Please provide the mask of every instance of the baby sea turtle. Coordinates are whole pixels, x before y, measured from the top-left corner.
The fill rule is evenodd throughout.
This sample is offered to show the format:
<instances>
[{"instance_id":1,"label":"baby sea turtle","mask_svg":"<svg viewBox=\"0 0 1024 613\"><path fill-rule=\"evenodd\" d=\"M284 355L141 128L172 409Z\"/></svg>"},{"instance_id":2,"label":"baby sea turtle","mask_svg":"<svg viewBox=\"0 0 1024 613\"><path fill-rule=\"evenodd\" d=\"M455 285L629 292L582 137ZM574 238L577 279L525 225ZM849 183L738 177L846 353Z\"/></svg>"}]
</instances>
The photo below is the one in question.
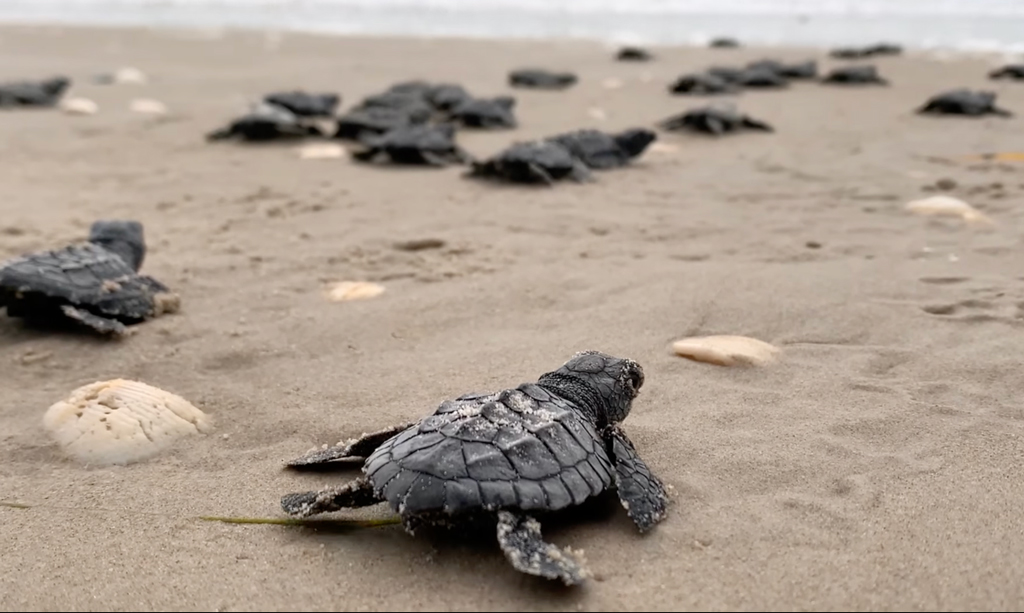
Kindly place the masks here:
<instances>
[{"instance_id":1,"label":"baby sea turtle","mask_svg":"<svg viewBox=\"0 0 1024 613\"><path fill-rule=\"evenodd\" d=\"M737 93L740 89L737 85L719 76L708 73L695 73L681 76L668 87L671 94L706 95L720 95Z\"/></svg>"},{"instance_id":2,"label":"baby sea turtle","mask_svg":"<svg viewBox=\"0 0 1024 613\"><path fill-rule=\"evenodd\" d=\"M1003 117L1010 117L1014 115L1009 111L995 106L996 93L987 91L977 91L964 88L960 88L935 95L915 111L919 114L951 114L973 116L980 116L990 114Z\"/></svg>"},{"instance_id":3,"label":"baby sea turtle","mask_svg":"<svg viewBox=\"0 0 1024 613\"><path fill-rule=\"evenodd\" d=\"M310 93L300 90L268 93L263 97L264 102L282 107L288 110L298 117L315 118L326 118L333 117L341 100L340 94L332 93Z\"/></svg>"},{"instance_id":4,"label":"baby sea turtle","mask_svg":"<svg viewBox=\"0 0 1024 613\"><path fill-rule=\"evenodd\" d=\"M518 124L513 112L516 102L515 97L507 96L499 96L491 99L484 98L466 99L450 110L448 118L466 127L486 129L496 129L515 128Z\"/></svg>"},{"instance_id":5,"label":"baby sea turtle","mask_svg":"<svg viewBox=\"0 0 1024 613\"><path fill-rule=\"evenodd\" d=\"M638 363L595 351L578 352L557 370L541 375L537 381L493 393L468 394L442 402L433 414L415 422L401 424L328 449L318 449L289 463L295 468L335 461L362 461L362 476L344 485L283 496L281 506L288 514L299 517L387 502L401 517L405 530L413 535L420 526L437 525L460 528L480 520L495 522L498 545L517 571L574 585L583 582L589 573L578 556L543 540L537 515L577 506L591 497L613 489L640 532L647 532L666 516L669 500L665 487L644 462L621 426L644 382L644 372Z\"/></svg>"},{"instance_id":6,"label":"baby sea turtle","mask_svg":"<svg viewBox=\"0 0 1024 613\"><path fill-rule=\"evenodd\" d=\"M739 83L743 74L746 69L742 68L737 68L722 66L712 66L705 70L706 74L719 78L727 82L735 84Z\"/></svg>"},{"instance_id":7,"label":"baby sea turtle","mask_svg":"<svg viewBox=\"0 0 1024 613\"><path fill-rule=\"evenodd\" d=\"M547 70L532 68L525 68L511 71L508 76L509 86L516 87L542 89L565 89L575 84L579 78L573 73L567 72L555 72Z\"/></svg>"},{"instance_id":8,"label":"baby sea turtle","mask_svg":"<svg viewBox=\"0 0 1024 613\"><path fill-rule=\"evenodd\" d=\"M406 165L426 165L439 166L468 163L472 162L472 157L455 143L455 127L451 124L433 124L411 125L397 128L380 135L364 137L362 141L366 148L353 154L353 158L360 161L371 162L383 155L392 163Z\"/></svg>"},{"instance_id":9,"label":"baby sea turtle","mask_svg":"<svg viewBox=\"0 0 1024 613\"><path fill-rule=\"evenodd\" d=\"M789 64L773 59L764 59L749 63L746 68L750 70L768 70L774 72L784 78L793 80L802 79L812 79L817 77L818 73L818 68L816 60L809 60Z\"/></svg>"},{"instance_id":10,"label":"baby sea turtle","mask_svg":"<svg viewBox=\"0 0 1024 613\"><path fill-rule=\"evenodd\" d=\"M709 43L709 47L714 48L737 48L741 46L737 39L729 37L715 37Z\"/></svg>"},{"instance_id":11,"label":"baby sea turtle","mask_svg":"<svg viewBox=\"0 0 1024 613\"><path fill-rule=\"evenodd\" d=\"M877 56L889 56L900 55L903 51L902 46L888 43L878 43L859 47L842 47L834 49L829 52L829 56L838 59L860 59Z\"/></svg>"},{"instance_id":12,"label":"baby sea turtle","mask_svg":"<svg viewBox=\"0 0 1024 613\"><path fill-rule=\"evenodd\" d=\"M58 249L32 253L0 263L0 307L6 307L8 316L44 322L72 321L103 334L124 335L128 326L179 308L180 301L165 285L149 276L138 274L146 253L142 223L130 220L98 220L92 224L87 242Z\"/></svg>"},{"instance_id":13,"label":"baby sea turtle","mask_svg":"<svg viewBox=\"0 0 1024 613\"><path fill-rule=\"evenodd\" d=\"M770 125L741 113L732 106L708 106L692 109L686 112L667 118L659 123L660 127L668 131L685 130L701 132L716 135L747 129L771 132L774 131Z\"/></svg>"},{"instance_id":14,"label":"baby sea turtle","mask_svg":"<svg viewBox=\"0 0 1024 613\"><path fill-rule=\"evenodd\" d=\"M373 108L385 108L401 110L411 113L432 115L434 109L424 93L413 90L390 90L380 93L367 96L352 110L359 110Z\"/></svg>"},{"instance_id":15,"label":"baby sea turtle","mask_svg":"<svg viewBox=\"0 0 1024 613\"><path fill-rule=\"evenodd\" d=\"M654 131L643 128L634 128L612 134L593 129L582 129L553 136L548 139L565 147L589 168L601 170L624 166L642 154L657 137Z\"/></svg>"},{"instance_id":16,"label":"baby sea turtle","mask_svg":"<svg viewBox=\"0 0 1024 613\"><path fill-rule=\"evenodd\" d=\"M585 182L592 179L591 172L585 164L564 146L548 139L535 140L515 143L487 160L474 162L468 176L473 177L495 179L516 183L540 183L551 185L557 181L569 179L578 182Z\"/></svg>"},{"instance_id":17,"label":"baby sea turtle","mask_svg":"<svg viewBox=\"0 0 1024 613\"><path fill-rule=\"evenodd\" d=\"M653 55L647 50L641 47L633 46L625 46L620 48L616 55L616 59L619 61L649 61L653 59Z\"/></svg>"},{"instance_id":18,"label":"baby sea turtle","mask_svg":"<svg viewBox=\"0 0 1024 613\"><path fill-rule=\"evenodd\" d=\"M247 141L263 141L300 138L312 136L323 136L323 132L317 126L305 123L292 112L278 105L262 102L253 106L250 112L232 121L228 126L211 132L205 136L209 142L237 137Z\"/></svg>"},{"instance_id":19,"label":"baby sea turtle","mask_svg":"<svg viewBox=\"0 0 1024 613\"><path fill-rule=\"evenodd\" d=\"M353 109L337 118L334 138L348 140L360 141L367 137L379 135L395 129L428 123L432 114L430 110L425 108L393 108L381 106Z\"/></svg>"},{"instance_id":20,"label":"baby sea turtle","mask_svg":"<svg viewBox=\"0 0 1024 613\"><path fill-rule=\"evenodd\" d=\"M838 67L832 70L820 80L823 83L836 84L866 84L889 85L888 81L880 76L875 65L860 65L858 66L850 66Z\"/></svg>"},{"instance_id":21,"label":"baby sea turtle","mask_svg":"<svg viewBox=\"0 0 1024 613\"><path fill-rule=\"evenodd\" d=\"M989 72L988 77L994 80L1003 79L1024 80L1024 64L1008 64Z\"/></svg>"},{"instance_id":22,"label":"baby sea turtle","mask_svg":"<svg viewBox=\"0 0 1024 613\"><path fill-rule=\"evenodd\" d=\"M790 85L788 79L775 71L764 67L757 68L747 68L741 71L737 76L735 82L739 85L746 88L751 88L766 89L770 88L775 89L787 88Z\"/></svg>"},{"instance_id":23,"label":"baby sea turtle","mask_svg":"<svg viewBox=\"0 0 1024 613\"><path fill-rule=\"evenodd\" d=\"M465 102L473 99L473 97L463 86L456 84L442 83L430 87L426 94L426 98L438 111L447 112Z\"/></svg>"},{"instance_id":24,"label":"baby sea turtle","mask_svg":"<svg viewBox=\"0 0 1024 613\"><path fill-rule=\"evenodd\" d=\"M71 84L71 80L63 75L38 81L21 81L0 83L0 108L24 106L41 107L51 107L57 104Z\"/></svg>"}]
</instances>

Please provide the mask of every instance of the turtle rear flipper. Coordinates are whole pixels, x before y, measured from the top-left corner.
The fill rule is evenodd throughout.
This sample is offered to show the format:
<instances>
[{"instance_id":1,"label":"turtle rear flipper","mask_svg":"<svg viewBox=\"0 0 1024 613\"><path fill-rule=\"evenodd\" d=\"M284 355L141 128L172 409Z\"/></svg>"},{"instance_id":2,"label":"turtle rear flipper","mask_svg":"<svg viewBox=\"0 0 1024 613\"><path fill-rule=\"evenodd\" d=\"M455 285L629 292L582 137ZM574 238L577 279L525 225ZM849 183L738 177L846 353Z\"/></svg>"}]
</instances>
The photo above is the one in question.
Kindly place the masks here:
<instances>
[{"instance_id":1,"label":"turtle rear flipper","mask_svg":"<svg viewBox=\"0 0 1024 613\"><path fill-rule=\"evenodd\" d=\"M450 157L430 151L422 150L419 153L422 160L428 165L440 167L447 166L452 158Z\"/></svg>"},{"instance_id":2,"label":"turtle rear flipper","mask_svg":"<svg viewBox=\"0 0 1024 613\"><path fill-rule=\"evenodd\" d=\"M581 183L589 182L593 180L593 175L589 168L581 161L577 161L573 166L569 176L572 180Z\"/></svg>"},{"instance_id":3,"label":"turtle rear flipper","mask_svg":"<svg viewBox=\"0 0 1024 613\"><path fill-rule=\"evenodd\" d=\"M206 134L205 139L208 141L215 141L228 139L234 135L235 131L230 126L220 129L214 130Z\"/></svg>"},{"instance_id":4,"label":"turtle rear flipper","mask_svg":"<svg viewBox=\"0 0 1024 613\"><path fill-rule=\"evenodd\" d=\"M317 467L334 461L353 462L361 462L377 448L387 440L414 425L418 422L408 422L363 435L357 439L340 443L331 447L316 449L287 463L287 468L298 469Z\"/></svg>"},{"instance_id":5,"label":"turtle rear flipper","mask_svg":"<svg viewBox=\"0 0 1024 613\"><path fill-rule=\"evenodd\" d=\"M994 115L1007 118L1013 117L1015 115L1011 111L998 107L993 106L990 112Z\"/></svg>"},{"instance_id":6,"label":"turtle rear flipper","mask_svg":"<svg viewBox=\"0 0 1024 613\"><path fill-rule=\"evenodd\" d=\"M641 532L646 532L665 517L669 501L668 495L662 483L639 456L635 448L622 429L618 425L608 427L604 433L615 468L615 481L618 495L629 515Z\"/></svg>"},{"instance_id":7,"label":"turtle rear flipper","mask_svg":"<svg viewBox=\"0 0 1024 613\"><path fill-rule=\"evenodd\" d=\"M366 478L360 478L339 487L330 487L315 491L289 494L281 498L281 505L283 510L291 516L306 517L317 514L336 511L345 508L355 508L369 506L382 501L375 495L372 485Z\"/></svg>"},{"instance_id":8,"label":"turtle rear flipper","mask_svg":"<svg viewBox=\"0 0 1024 613\"><path fill-rule=\"evenodd\" d=\"M498 511L497 538L501 549L512 566L523 573L550 579L559 579L568 586L582 583L589 574L575 555L543 540L541 534L539 522L529 516L518 515L506 510Z\"/></svg>"},{"instance_id":9,"label":"turtle rear flipper","mask_svg":"<svg viewBox=\"0 0 1024 613\"><path fill-rule=\"evenodd\" d=\"M98 316L82 309L77 308L71 305L62 305L61 309L65 316L91 328L103 334L111 334L120 336L127 334L128 330L124 324L116 320Z\"/></svg>"},{"instance_id":10,"label":"turtle rear flipper","mask_svg":"<svg viewBox=\"0 0 1024 613\"><path fill-rule=\"evenodd\" d=\"M765 131L770 132L774 131L773 127L766 123L758 120L753 119L749 117L745 117L742 121L742 124L746 127L752 129Z\"/></svg>"}]
</instances>

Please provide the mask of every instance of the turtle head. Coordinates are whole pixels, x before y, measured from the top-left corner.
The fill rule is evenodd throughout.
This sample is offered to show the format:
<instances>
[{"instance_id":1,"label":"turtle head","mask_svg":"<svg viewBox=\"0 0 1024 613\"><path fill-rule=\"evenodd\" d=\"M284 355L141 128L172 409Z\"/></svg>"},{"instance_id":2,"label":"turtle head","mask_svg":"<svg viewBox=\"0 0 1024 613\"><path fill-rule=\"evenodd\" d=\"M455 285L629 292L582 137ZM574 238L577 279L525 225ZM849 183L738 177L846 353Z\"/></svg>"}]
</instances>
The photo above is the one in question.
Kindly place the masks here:
<instances>
[{"instance_id":1,"label":"turtle head","mask_svg":"<svg viewBox=\"0 0 1024 613\"><path fill-rule=\"evenodd\" d=\"M626 130L614 136L618 145L632 158L639 156L657 138L655 132L644 128L635 128Z\"/></svg>"},{"instance_id":2,"label":"turtle head","mask_svg":"<svg viewBox=\"0 0 1024 613\"><path fill-rule=\"evenodd\" d=\"M619 358L596 351L584 351L576 354L558 369L540 377L539 383L559 391L561 395L596 412L596 420L599 425L612 424L623 421L629 414L632 404L644 382L644 373L642 367L631 359Z\"/></svg>"},{"instance_id":3,"label":"turtle head","mask_svg":"<svg viewBox=\"0 0 1024 613\"><path fill-rule=\"evenodd\" d=\"M142 223L132 220L98 220L91 225L89 236L89 242L99 245L118 255L135 271L139 270L145 257L146 250Z\"/></svg>"}]
</instances>

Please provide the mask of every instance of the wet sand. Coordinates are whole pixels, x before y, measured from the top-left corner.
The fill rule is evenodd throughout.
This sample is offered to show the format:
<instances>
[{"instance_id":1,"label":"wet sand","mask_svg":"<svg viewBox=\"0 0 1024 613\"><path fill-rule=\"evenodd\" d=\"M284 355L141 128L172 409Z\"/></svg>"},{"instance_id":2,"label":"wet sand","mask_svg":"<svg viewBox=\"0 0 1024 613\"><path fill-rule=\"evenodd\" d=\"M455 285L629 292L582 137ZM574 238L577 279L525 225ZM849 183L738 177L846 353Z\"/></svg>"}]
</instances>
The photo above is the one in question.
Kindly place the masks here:
<instances>
[{"instance_id":1,"label":"wet sand","mask_svg":"<svg viewBox=\"0 0 1024 613\"><path fill-rule=\"evenodd\" d=\"M652 64L621 64L602 44L386 39L9 27L0 29L0 75L9 80L65 73L76 81L70 93L97 101L97 116L68 116L54 109L0 112L0 257L81 240L94 218L127 217L144 222L150 249L143 268L181 295L182 311L150 321L121 342L37 330L0 318L0 499L31 508L0 507L0 607L4 610L1015 610L1024 605L1021 471L1024 453L1024 316L1024 163L973 161L965 156L1020 149L1024 136L1024 84L988 82L992 57L938 59L911 54L875 61L892 87L849 89L801 82L784 91L748 91L734 98L742 110L775 126L773 134L745 133L717 139L667 133L632 167L600 174L594 183L542 189L469 182L459 169L375 168L343 160L301 160L293 147L208 144L202 139L267 90L301 88L341 92L343 109L400 80L458 81L478 95L515 94L518 130L458 134L462 146L482 158L514 141L586 126L610 129L647 125L707 100L668 95L665 85L682 72L769 56L834 65L821 50L659 48ZM427 415L444 399L531 382L584 348L637 359L647 381L624 427L649 465L673 490L673 506L661 525L641 537L612 496L543 525L550 541L584 550L595 579L571 591L513 571L491 538L451 540L443 534L406 535L398 525L345 532L203 522L200 515L280 517L280 496L351 478L356 473L290 474L282 463L312 447ZM143 381L188 398L217 420L214 434L187 440L153 460L123 467L84 467L64 457L42 429L43 411L82 384L121 377ZM743 334L781 346L780 360L766 368L725 368L672 356L671 341L694 334ZM1015 119L930 118L911 113L930 95L957 86L993 88ZM986 228L911 214L902 208L941 179L995 222ZM578 71L580 84L564 92L508 90L506 71L527 64ZM346 279L380 282L388 291L372 299L341 303L324 299L323 284ZM95 85L90 76L124 66L138 67L150 77L147 84ZM159 119L128 111L132 98L160 99L172 112ZM446 241L438 250L399 251L395 242L431 238ZM388 517L384 505L344 513L357 518Z\"/></svg>"}]
</instances>

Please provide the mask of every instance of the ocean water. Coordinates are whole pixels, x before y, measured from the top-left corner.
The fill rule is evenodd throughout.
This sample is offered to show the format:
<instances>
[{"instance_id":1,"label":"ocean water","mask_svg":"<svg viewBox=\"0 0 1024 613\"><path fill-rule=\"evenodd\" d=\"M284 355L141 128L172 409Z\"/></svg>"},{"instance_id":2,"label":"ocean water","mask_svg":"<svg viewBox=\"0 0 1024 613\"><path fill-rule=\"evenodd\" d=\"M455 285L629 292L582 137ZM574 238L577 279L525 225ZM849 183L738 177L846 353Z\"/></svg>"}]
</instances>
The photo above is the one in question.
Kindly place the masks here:
<instances>
[{"instance_id":1,"label":"ocean water","mask_svg":"<svg viewBox=\"0 0 1024 613\"><path fill-rule=\"evenodd\" d=\"M0 0L0 22L221 28L234 27L376 35L542 38L576 38L652 44L700 44L717 35L734 36L749 44L819 46L823 47L888 41L914 48L937 48L1024 53L1024 0Z\"/></svg>"}]
</instances>

